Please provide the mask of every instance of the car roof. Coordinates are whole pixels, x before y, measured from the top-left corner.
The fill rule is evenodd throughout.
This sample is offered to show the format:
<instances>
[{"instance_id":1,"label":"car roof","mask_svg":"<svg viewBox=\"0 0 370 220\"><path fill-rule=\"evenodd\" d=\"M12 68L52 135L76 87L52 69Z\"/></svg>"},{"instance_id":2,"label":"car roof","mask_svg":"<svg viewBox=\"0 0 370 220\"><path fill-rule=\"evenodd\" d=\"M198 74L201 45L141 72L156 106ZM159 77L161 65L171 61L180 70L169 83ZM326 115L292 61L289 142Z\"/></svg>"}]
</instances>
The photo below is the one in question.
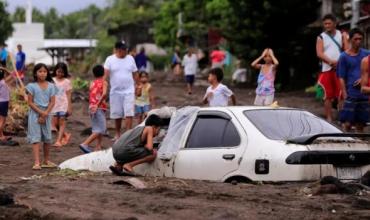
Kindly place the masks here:
<instances>
[{"instance_id":1,"label":"car roof","mask_svg":"<svg viewBox=\"0 0 370 220\"><path fill-rule=\"evenodd\" d=\"M280 107L262 106L227 106L225 107L203 107L199 109L202 110L214 110L227 109L231 111L235 111L235 110L239 111L252 110L277 110L275 109L284 110L288 109L291 110L296 110L301 111L302 109L293 108L287 107Z\"/></svg>"}]
</instances>

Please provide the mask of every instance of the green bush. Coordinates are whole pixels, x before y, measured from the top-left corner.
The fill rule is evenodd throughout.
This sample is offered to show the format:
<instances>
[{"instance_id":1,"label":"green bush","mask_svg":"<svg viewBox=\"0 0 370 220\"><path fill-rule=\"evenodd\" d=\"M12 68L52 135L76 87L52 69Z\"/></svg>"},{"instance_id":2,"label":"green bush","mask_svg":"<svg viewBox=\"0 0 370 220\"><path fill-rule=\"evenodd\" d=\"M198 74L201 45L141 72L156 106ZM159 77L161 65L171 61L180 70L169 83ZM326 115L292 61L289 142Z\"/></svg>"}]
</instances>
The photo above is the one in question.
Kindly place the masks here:
<instances>
[{"instance_id":1,"label":"green bush","mask_svg":"<svg viewBox=\"0 0 370 220\"><path fill-rule=\"evenodd\" d=\"M84 90L88 89L89 85L89 81L81 79L80 77L77 77L72 80L72 86L74 90Z\"/></svg>"}]
</instances>

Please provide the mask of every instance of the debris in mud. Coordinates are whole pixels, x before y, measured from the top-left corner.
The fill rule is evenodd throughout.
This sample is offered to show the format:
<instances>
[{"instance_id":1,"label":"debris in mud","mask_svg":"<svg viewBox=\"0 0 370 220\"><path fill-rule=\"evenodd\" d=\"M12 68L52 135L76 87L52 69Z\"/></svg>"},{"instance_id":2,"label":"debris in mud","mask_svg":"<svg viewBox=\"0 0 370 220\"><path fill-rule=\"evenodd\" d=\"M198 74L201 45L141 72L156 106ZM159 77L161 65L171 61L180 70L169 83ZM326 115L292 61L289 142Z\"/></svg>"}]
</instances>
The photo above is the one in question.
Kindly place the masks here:
<instances>
[{"instance_id":1,"label":"debris in mud","mask_svg":"<svg viewBox=\"0 0 370 220\"><path fill-rule=\"evenodd\" d=\"M85 92L86 93L78 91L73 91L72 94L72 102L85 101L89 100L88 99L87 93Z\"/></svg>"},{"instance_id":2,"label":"debris in mud","mask_svg":"<svg viewBox=\"0 0 370 220\"><path fill-rule=\"evenodd\" d=\"M361 178L360 183L362 184L370 187L370 171L367 171Z\"/></svg>"},{"instance_id":3,"label":"debris in mud","mask_svg":"<svg viewBox=\"0 0 370 220\"><path fill-rule=\"evenodd\" d=\"M41 175L33 175L29 177L20 177L20 179L28 181L29 180L35 180L43 178L47 176L51 176L66 177L77 177L94 176L98 174L89 171L83 170L77 171L69 169L62 169L57 171L49 173L48 173Z\"/></svg>"},{"instance_id":4,"label":"debris in mud","mask_svg":"<svg viewBox=\"0 0 370 220\"><path fill-rule=\"evenodd\" d=\"M43 177L40 175L32 175L34 176L26 177L20 177L20 179L25 180L31 180L40 179Z\"/></svg>"},{"instance_id":5,"label":"debris in mud","mask_svg":"<svg viewBox=\"0 0 370 220\"><path fill-rule=\"evenodd\" d=\"M70 177L79 177L90 176L94 176L98 174L99 173L95 173L85 170L81 170L77 171L70 169L61 169L57 171L52 173L48 173L47 175L49 176L53 176Z\"/></svg>"},{"instance_id":6,"label":"debris in mud","mask_svg":"<svg viewBox=\"0 0 370 220\"><path fill-rule=\"evenodd\" d=\"M343 194L354 194L360 190L362 190L356 186L352 186L348 184L342 182L338 179L332 176L324 176L320 181L321 186L315 194L334 194L338 193Z\"/></svg>"},{"instance_id":7,"label":"debris in mud","mask_svg":"<svg viewBox=\"0 0 370 220\"><path fill-rule=\"evenodd\" d=\"M359 195L363 195L363 192L370 191L369 187L361 183L350 182L348 183L344 183L335 177L331 176L325 176L319 181L312 184L308 187L303 187L302 192L306 195L310 196L314 195L333 194L346 194Z\"/></svg>"},{"instance_id":8,"label":"debris in mud","mask_svg":"<svg viewBox=\"0 0 370 220\"><path fill-rule=\"evenodd\" d=\"M120 185L124 185L133 186L135 188L139 189L143 189L147 188L144 182L140 180L137 178L124 178L124 179L112 182L112 184Z\"/></svg>"},{"instance_id":9,"label":"debris in mud","mask_svg":"<svg viewBox=\"0 0 370 220\"><path fill-rule=\"evenodd\" d=\"M0 206L5 206L9 205L14 204L14 201L13 194L5 190L1 189L0 190Z\"/></svg>"},{"instance_id":10,"label":"debris in mud","mask_svg":"<svg viewBox=\"0 0 370 220\"><path fill-rule=\"evenodd\" d=\"M7 118L4 130L6 134L7 133L17 134L17 137L19 133L24 134L25 132L25 128L27 124L27 118L28 106L26 102L20 94L22 94L22 93L20 89L13 89L11 92L11 98L8 115Z\"/></svg>"},{"instance_id":11,"label":"debris in mud","mask_svg":"<svg viewBox=\"0 0 370 220\"><path fill-rule=\"evenodd\" d=\"M370 200L362 198L359 198L355 199L352 203L352 207L353 207L361 209L366 209L370 210Z\"/></svg>"}]
</instances>

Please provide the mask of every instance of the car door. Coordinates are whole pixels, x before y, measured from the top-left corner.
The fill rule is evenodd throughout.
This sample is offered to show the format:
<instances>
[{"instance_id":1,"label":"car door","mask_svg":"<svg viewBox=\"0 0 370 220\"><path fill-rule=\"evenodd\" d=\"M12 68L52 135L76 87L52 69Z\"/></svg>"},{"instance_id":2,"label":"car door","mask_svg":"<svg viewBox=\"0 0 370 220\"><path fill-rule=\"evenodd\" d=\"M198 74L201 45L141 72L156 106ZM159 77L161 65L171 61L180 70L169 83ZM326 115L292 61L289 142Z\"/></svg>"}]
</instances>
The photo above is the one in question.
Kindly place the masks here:
<instances>
[{"instance_id":1,"label":"car door","mask_svg":"<svg viewBox=\"0 0 370 220\"><path fill-rule=\"evenodd\" d=\"M213 180L220 181L227 174L238 169L243 154L245 149L247 138L241 126L234 116L225 109L223 110L204 110L199 112L195 121L190 131L185 145L178 153L175 160L174 169L175 177L193 179Z\"/></svg>"}]
</instances>

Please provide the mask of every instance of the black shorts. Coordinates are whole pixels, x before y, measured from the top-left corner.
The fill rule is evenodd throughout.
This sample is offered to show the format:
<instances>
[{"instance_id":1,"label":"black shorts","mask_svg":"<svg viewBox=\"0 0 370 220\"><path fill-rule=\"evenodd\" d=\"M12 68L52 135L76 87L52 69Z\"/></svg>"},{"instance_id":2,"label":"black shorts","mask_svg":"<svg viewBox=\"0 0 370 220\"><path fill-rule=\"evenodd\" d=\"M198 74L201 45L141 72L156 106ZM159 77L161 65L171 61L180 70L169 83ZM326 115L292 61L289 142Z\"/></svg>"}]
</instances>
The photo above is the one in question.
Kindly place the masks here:
<instances>
[{"instance_id":1,"label":"black shorts","mask_svg":"<svg viewBox=\"0 0 370 220\"><path fill-rule=\"evenodd\" d=\"M187 75L186 74L185 79L187 83L192 85L194 82L195 76L193 75Z\"/></svg>"},{"instance_id":2,"label":"black shorts","mask_svg":"<svg viewBox=\"0 0 370 220\"><path fill-rule=\"evenodd\" d=\"M116 161L121 164L125 164L145 157L153 154L153 151L149 151L148 149L143 146L123 146L120 148L113 148L113 156Z\"/></svg>"},{"instance_id":3,"label":"black shorts","mask_svg":"<svg viewBox=\"0 0 370 220\"><path fill-rule=\"evenodd\" d=\"M8 101L6 102L0 102L0 116L7 117L8 113L9 103Z\"/></svg>"}]
</instances>

